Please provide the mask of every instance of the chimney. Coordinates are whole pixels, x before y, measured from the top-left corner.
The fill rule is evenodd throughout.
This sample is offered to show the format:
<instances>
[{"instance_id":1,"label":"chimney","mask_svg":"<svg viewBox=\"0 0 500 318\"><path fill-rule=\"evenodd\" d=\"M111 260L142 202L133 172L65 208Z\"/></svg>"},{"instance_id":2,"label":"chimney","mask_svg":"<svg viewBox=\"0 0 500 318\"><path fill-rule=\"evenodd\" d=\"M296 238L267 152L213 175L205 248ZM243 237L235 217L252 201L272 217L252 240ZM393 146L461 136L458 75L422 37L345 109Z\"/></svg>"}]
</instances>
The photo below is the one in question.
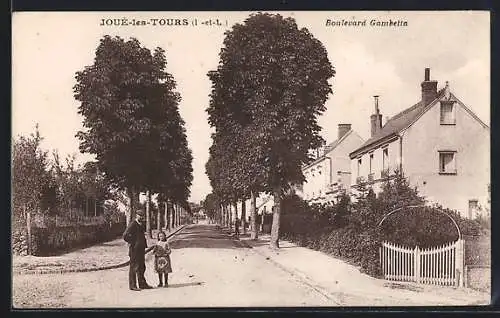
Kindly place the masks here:
<instances>
[{"instance_id":1,"label":"chimney","mask_svg":"<svg viewBox=\"0 0 500 318\"><path fill-rule=\"evenodd\" d=\"M351 124L338 124L338 139L341 139L345 134L351 130Z\"/></svg>"},{"instance_id":2,"label":"chimney","mask_svg":"<svg viewBox=\"0 0 500 318\"><path fill-rule=\"evenodd\" d=\"M382 126L382 115L380 114L379 105L379 96L375 94L374 98L375 102L375 113L370 116L371 122L371 134L372 138L381 128Z\"/></svg>"},{"instance_id":3,"label":"chimney","mask_svg":"<svg viewBox=\"0 0 500 318\"><path fill-rule=\"evenodd\" d=\"M421 84L422 94L422 102L424 106L428 105L431 102L437 97L437 81L431 81L430 78L430 68L425 68L425 75L424 80Z\"/></svg>"}]
</instances>

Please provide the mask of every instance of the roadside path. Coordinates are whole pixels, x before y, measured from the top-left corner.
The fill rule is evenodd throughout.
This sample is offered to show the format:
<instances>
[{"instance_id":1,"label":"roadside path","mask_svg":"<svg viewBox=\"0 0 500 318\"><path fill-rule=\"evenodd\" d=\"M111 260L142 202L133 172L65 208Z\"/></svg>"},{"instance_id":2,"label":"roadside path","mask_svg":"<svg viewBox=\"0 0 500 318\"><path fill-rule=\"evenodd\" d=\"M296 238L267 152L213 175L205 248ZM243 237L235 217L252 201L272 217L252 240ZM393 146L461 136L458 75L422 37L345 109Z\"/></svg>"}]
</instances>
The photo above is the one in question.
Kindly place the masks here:
<instances>
[{"instance_id":1,"label":"roadside path","mask_svg":"<svg viewBox=\"0 0 500 318\"><path fill-rule=\"evenodd\" d=\"M322 293L336 297L340 303L350 306L426 306L433 305L437 306L444 305L453 306L490 304L490 294L466 288L460 288L401 282L391 282L381 279L377 279L362 273L358 268L322 252L302 247L288 241L280 240L280 249L276 251L269 248L270 235L261 235L257 241L252 241L247 235L240 240L265 259L293 275L299 277Z\"/></svg>"},{"instance_id":2,"label":"roadside path","mask_svg":"<svg viewBox=\"0 0 500 318\"><path fill-rule=\"evenodd\" d=\"M76 250L56 256L48 256L44 257L34 256L19 256L13 255L12 260L12 269L14 274L41 274L75 272L85 272L110 269L123 267L128 265L129 258L127 251L127 244L121 237L114 240L97 244L90 247ZM167 236L171 237L185 226L181 225L167 232ZM153 239L148 239L148 245L155 241L156 231L153 231Z\"/></svg>"}]
</instances>

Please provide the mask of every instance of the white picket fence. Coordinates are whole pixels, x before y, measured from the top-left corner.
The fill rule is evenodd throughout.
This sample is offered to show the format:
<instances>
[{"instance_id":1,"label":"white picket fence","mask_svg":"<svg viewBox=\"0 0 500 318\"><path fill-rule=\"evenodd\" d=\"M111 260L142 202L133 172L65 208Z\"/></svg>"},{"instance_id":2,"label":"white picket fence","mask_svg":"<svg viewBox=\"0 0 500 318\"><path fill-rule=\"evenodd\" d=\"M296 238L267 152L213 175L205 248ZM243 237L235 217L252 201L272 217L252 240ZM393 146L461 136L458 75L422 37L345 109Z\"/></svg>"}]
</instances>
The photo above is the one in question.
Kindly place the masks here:
<instances>
[{"instance_id":1,"label":"white picket fence","mask_svg":"<svg viewBox=\"0 0 500 318\"><path fill-rule=\"evenodd\" d=\"M426 284L453 286L464 286L464 241L460 239L442 246L425 249L420 249L418 246L413 249L399 245L386 242L383 243L380 249L380 263L384 279L398 281L409 281Z\"/></svg>"}]
</instances>

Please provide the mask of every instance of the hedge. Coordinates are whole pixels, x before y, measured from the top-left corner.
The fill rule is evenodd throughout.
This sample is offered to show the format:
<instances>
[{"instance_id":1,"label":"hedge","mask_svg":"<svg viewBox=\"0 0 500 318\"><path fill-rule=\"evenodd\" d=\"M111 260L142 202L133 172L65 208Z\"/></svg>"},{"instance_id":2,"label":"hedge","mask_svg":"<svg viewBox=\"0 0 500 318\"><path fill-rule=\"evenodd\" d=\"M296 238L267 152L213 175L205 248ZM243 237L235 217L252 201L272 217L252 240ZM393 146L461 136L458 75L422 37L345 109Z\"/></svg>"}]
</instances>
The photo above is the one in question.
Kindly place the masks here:
<instances>
[{"instance_id":1,"label":"hedge","mask_svg":"<svg viewBox=\"0 0 500 318\"><path fill-rule=\"evenodd\" d=\"M380 276L379 249L383 241L388 241L411 247L418 246L422 248L437 246L457 239L458 235L455 225L446 214L456 221L465 240L466 264L489 264L489 231L476 220L465 219L455 212L439 206L426 206L415 209L408 209L400 213L396 213L386 219L380 227L378 226L382 218L397 207L415 205L423 205L424 201L415 189L410 188L405 179L401 178L384 185L383 191L377 196L369 189L359 195L355 203L351 202L349 197L345 196L337 203L310 206L300 198L294 195L284 198L282 202L282 214L280 222L280 232L281 238L293 241L299 245L330 254L360 268L361 271L376 277Z\"/></svg>"},{"instance_id":2,"label":"hedge","mask_svg":"<svg viewBox=\"0 0 500 318\"><path fill-rule=\"evenodd\" d=\"M121 236L125 229L127 223L104 223L97 225L80 225L60 227L40 228L33 228L31 232L32 252L31 254L37 256L46 256L56 254L76 248L81 248L95 244L111 240ZM12 241L13 253L19 255L27 255L27 230L19 230L13 231Z\"/></svg>"}]
</instances>

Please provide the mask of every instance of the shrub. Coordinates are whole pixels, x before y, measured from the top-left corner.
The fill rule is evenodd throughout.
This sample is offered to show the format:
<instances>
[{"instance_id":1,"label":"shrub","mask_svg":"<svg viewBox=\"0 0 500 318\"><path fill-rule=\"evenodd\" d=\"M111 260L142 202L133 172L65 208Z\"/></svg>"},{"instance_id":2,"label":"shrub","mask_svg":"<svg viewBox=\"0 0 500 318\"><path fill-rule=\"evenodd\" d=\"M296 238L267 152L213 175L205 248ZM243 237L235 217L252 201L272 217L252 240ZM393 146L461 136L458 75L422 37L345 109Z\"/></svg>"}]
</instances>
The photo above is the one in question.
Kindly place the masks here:
<instances>
[{"instance_id":1,"label":"shrub","mask_svg":"<svg viewBox=\"0 0 500 318\"><path fill-rule=\"evenodd\" d=\"M41 228L33 228L31 235L31 249L32 255L40 256L44 256L56 254L75 248L82 248L97 243L108 241L117 238L124 232L126 224L123 222L121 223L104 223L97 225L55 227ZM13 234L13 249L15 254L26 255L27 243L26 233L22 231L15 231Z\"/></svg>"},{"instance_id":2,"label":"shrub","mask_svg":"<svg viewBox=\"0 0 500 318\"><path fill-rule=\"evenodd\" d=\"M411 188L406 180L396 172L396 178L385 183L380 194L376 197L372 190L363 186L358 191L355 202L351 202L348 198L342 198L337 203L309 205L294 195L283 200L283 214L281 220L282 238L291 240L299 245L331 254L359 267L362 272L375 276L380 275L379 256L379 249L382 241L390 241L410 247L418 246L424 248L441 245L457 239L458 235L456 228L450 217L458 224L462 235L476 237L480 235L484 236L487 232L478 220L472 220L464 219L456 212L437 205L433 206L424 206L425 201L418 193L417 188ZM471 252L467 255L467 248L474 251L471 244L466 244L466 258L469 263L487 262L486 257L480 257L477 253ZM422 206L417 208L406 208L388 217L379 228L379 224L388 211L407 206ZM479 249L484 252L486 248Z\"/></svg>"}]
</instances>

